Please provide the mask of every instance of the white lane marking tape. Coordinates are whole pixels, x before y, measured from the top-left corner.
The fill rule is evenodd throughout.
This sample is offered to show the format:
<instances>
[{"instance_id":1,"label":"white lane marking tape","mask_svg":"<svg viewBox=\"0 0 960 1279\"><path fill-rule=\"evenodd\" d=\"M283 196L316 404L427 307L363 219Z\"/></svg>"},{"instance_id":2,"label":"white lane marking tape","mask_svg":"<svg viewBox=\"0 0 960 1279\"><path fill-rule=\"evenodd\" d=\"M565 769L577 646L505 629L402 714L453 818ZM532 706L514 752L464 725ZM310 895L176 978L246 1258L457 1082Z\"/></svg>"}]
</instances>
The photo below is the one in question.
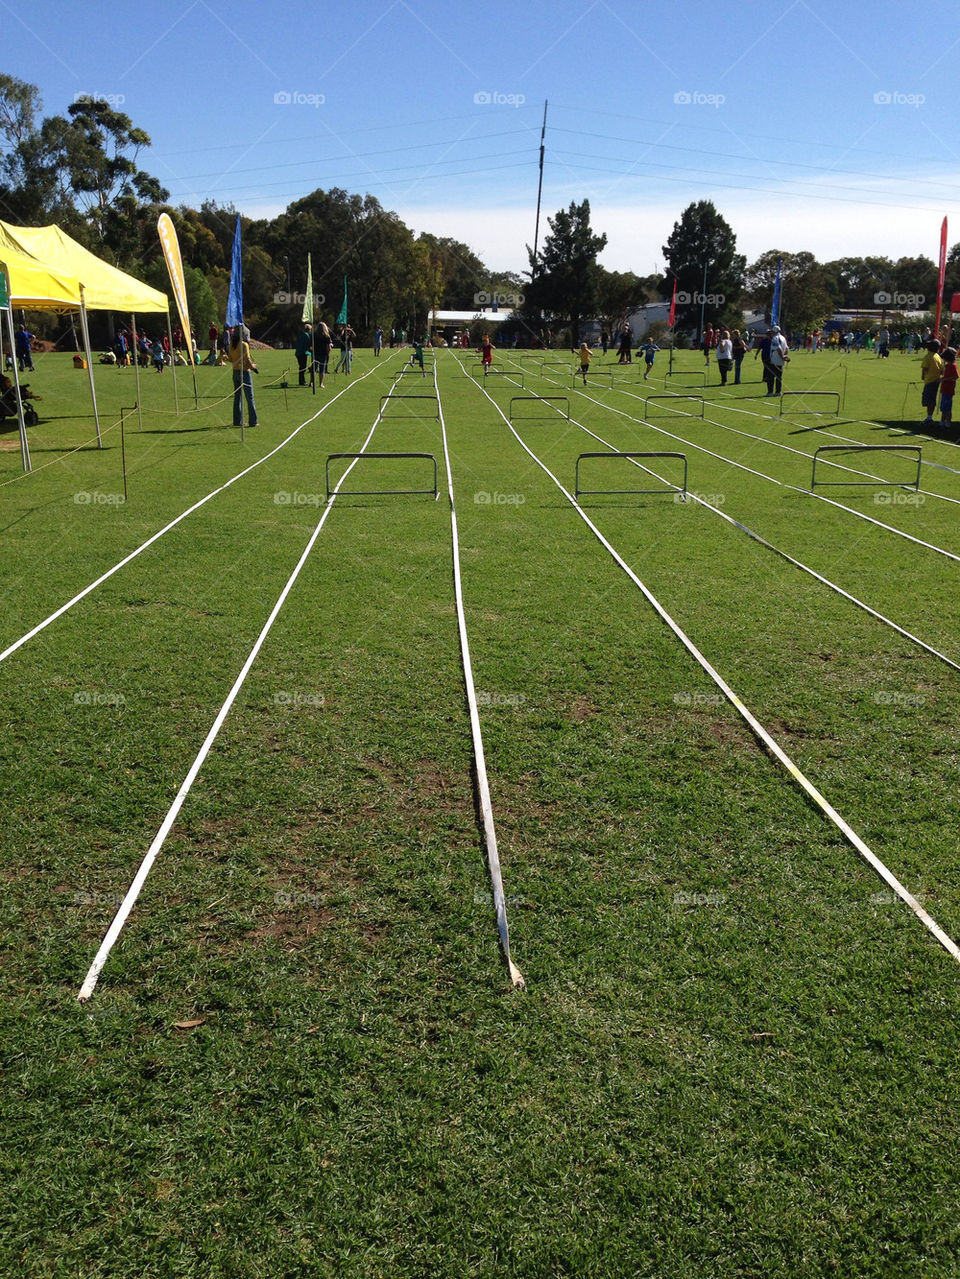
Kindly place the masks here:
<instances>
[{"instance_id":1,"label":"white lane marking tape","mask_svg":"<svg viewBox=\"0 0 960 1279\"><path fill-rule=\"evenodd\" d=\"M80 592L11 644L0 653L1 663L93 591L191 514L268 460L283 448L301 431L313 422L341 396L373 373L372 369L334 395L313 415L302 423L285 439L272 450L199 500L154 534Z\"/></svg>"},{"instance_id":2,"label":"white lane marking tape","mask_svg":"<svg viewBox=\"0 0 960 1279\"><path fill-rule=\"evenodd\" d=\"M469 714L489 873L491 879L499 939L513 986L521 990L526 985L522 973L511 957L506 907L493 813L468 638L463 598L458 531L455 507L453 481L446 430L435 364L434 375L446 469L451 521L452 554L456 605L462 662L469 709Z\"/></svg>"},{"instance_id":3,"label":"white lane marking tape","mask_svg":"<svg viewBox=\"0 0 960 1279\"><path fill-rule=\"evenodd\" d=\"M354 459L338 482L296 566L288 579L187 773L154 838L91 964L77 997L81 1001L87 1001L94 992L101 971L137 899L145 881L240 690L285 601L297 579L332 509L338 490L359 459ZM379 412L360 451L364 452L380 420Z\"/></svg>"},{"instance_id":4,"label":"white lane marking tape","mask_svg":"<svg viewBox=\"0 0 960 1279\"><path fill-rule=\"evenodd\" d=\"M960 665L935 648L868 605L807 565L791 556L745 525L694 493L688 493L687 496L742 531L757 542L822 583L858 607L960 673ZM612 450L615 446L575 419L569 419L587 434ZM665 477L643 466L634 459L629 459L632 463L667 484ZM587 396L593 403L602 403Z\"/></svg>"},{"instance_id":5,"label":"white lane marking tape","mask_svg":"<svg viewBox=\"0 0 960 1279\"><path fill-rule=\"evenodd\" d=\"M787 770L797 783L838 828L856 850L888 886L909 908L944 949L960 963L960 949L881 860L874 853L817 789L764 728L612 545L604 536L558 479L524 442L512 425L483 387L475 383L497 410L510 431L535 463L550 477L615 561L641 591L652 606L702 668L717 685L767 749Z\"/></svg>"}]
</instances>

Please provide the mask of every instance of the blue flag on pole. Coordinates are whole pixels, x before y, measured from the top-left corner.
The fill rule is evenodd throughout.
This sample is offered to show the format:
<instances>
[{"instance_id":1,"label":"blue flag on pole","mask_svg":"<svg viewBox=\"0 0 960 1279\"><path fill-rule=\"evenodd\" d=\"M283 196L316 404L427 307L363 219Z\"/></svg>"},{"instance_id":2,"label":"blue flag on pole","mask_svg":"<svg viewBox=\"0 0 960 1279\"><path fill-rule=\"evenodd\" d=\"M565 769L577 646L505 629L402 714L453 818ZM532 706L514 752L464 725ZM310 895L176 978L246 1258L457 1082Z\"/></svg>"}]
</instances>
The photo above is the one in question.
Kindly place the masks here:
<instances>
[{"instance_id":1,"label":"blue flag on pole","mask_svg":"<svg viewBox=\"0 0 960 1279\"><path fill-rule=\"evenodd\" d=\"M343 303L337 318L336 323L340 325L345 325L348 323L347 314L348 308L347 285L347 277L345 274L344 279L344 288Z\"/></svg>"},{"instance_id":2,"label":"blue flag on pole","mask_svg":"<svg viewBox=\"0 0 960 1279\"><path fill-rule=\"evenodd\" d=\"M779 319L782 257L778 257L778 264L773 296L771 307L771 325L779 325Z\"/></svg>"},{"instance_id":3,"label":"blue flag on pole","mask_svg":"<svg viewBox=\"0 0 960 1279\"><path fill-rule=\"evenodd\" d=\"M227 302L226 323L228 327L242 325L243 321L242 253L241 244L241 219L238 213L233 244L230 282Z\"/></svg>"}]
</instances>

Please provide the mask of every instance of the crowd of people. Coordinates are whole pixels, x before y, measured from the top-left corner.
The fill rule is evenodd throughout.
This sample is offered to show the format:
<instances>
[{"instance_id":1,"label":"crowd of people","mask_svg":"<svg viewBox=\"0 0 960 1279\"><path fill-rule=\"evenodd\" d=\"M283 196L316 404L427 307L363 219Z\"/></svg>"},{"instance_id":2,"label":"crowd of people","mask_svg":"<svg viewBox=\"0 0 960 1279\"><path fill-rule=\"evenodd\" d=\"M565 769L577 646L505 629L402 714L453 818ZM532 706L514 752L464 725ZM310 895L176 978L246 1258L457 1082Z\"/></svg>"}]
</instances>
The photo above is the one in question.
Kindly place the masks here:
<instances>
[{"instance_id":1,"label":"crowd of people","mask_svg":"<svg viewBox=\"0 0 960 1279\"><path fill-rule=\"evenodd\" d=\"M889 358L891 351L925 353L921 366L923 426L931 426L939 395L942 427L952 427L952 403L957 380L956 349L929 332L905 331L892 334L885 324L874 330L817 329L788 336L775 324L762 333L707 326L697 344L707 367L715 359L721 386L742 384L742 364L750 350L761 365L766 397L781 396L785 366L790 363L791 352L874 353L877 358ZM230 366L233 376L233 425L241 426L245 403L249 426L259 425L251 376L259 370L251 354L249 329L236 326L219 328L214 321L207 332L207 357L202 362L195 332L188 343L180 326L173 330L172 343L166 333L154 338L133 328L118 328L112 346L100 355L101 362L125 368L135 357L141 365L152 365L160 375L172 363L188 364L187 351L196 365ZM334 346L339 347L339 359L332 373L351 374L356 333L349 324L340 324L334 332L321 320L315 325L305 322L295 344L299 386L306 386L308 368L317 386L324 387ZM612 347L620 364L631 364L634 351L645 360L644 381L650 377L660 347L649 337L635 346L631 326L626 322L614 336L602 328L599 344L605 356ZM16 358L19 372L34 371L33 355L35 338L22 323L15 333L13 356L6 354L8 371ZM378 358L387 340L391 349L406 346L411 340L403 329L390 328L388 339L379 324L373 329L373 355ZM585 385L593 355L587 340L574 350ZM491 367L495 348L486 333L476 349L486 372ZM429 336L413 340L411 362L424 369L423 347L432 345ZM15 412L10 381L4 378L0 399L9 405L2 416ZM451 345L464 348L472 344L468 331L456 334ZM548 330L541 335L542 346L548 350L553 336Z\"/></svg>"}]
</instances>

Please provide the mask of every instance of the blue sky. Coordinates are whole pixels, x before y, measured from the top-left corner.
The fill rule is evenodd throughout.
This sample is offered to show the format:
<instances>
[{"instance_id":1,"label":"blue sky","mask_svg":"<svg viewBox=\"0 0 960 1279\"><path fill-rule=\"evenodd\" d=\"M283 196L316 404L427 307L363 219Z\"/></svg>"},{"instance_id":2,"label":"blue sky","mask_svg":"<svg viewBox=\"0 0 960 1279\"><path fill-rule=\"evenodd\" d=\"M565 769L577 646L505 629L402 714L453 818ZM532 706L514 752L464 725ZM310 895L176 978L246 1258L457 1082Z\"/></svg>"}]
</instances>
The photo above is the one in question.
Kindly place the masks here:
<instances>
[{"instance_id":1,"label":"blue sky","mask_svg":"<svg viewBox=\"0 0 960 1279\"><path fill-rule=\"evenodd\" d=\"M941 217L951 214L950 243L960 240L960 155L954 95L960 52L950 9L873 0L868 5L807 0L726 5L689 0L647 7L596 0L493 0L475 4L361 0L344 5L166 0L149 5L47 3L17 7L0 0L0 69L40 87L46 113L62 112L78 93L101 95L116 102L154 141L141 163L170 189L172 201L196 204L209 197L255 216L273 213L318 186L371 193L413 227L465 240L492 269L523 269L533 235L540 131L545 100L549 100L543 209L546 216L575 200L590 198L594 227L609 234L603 265L646 273L663 264L662 245L688 202L710 197L728 220L749 260L768 248L812 251L822 260L849 254L936 255Z\"/></svg>"}]
</instances>

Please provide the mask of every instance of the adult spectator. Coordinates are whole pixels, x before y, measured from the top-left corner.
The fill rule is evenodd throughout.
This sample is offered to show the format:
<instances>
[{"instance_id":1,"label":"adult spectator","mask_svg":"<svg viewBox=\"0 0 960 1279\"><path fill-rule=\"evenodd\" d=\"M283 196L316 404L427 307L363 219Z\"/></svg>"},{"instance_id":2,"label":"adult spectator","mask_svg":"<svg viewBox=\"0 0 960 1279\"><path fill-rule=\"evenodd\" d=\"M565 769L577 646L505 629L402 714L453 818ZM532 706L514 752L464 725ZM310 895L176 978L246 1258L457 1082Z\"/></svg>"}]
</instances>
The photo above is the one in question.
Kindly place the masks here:
<instances>
[{"instance_id":1,"label":"adult spectator","mask_svg":"<svg viewBox=\"0 0 960 1279\"><path fill-rule=\"evenodd\" d=\"M932 338L926 345L927 352L921 364L922 405L926 412L926 416L921 425L928 426L933 425L933 413L936 407L937 393L943 369L943 361L940 356L940 344L938 340Z\"/></svg>"},{"instance_id":2,"label":"adult spectator","mask_svg":"<svg viewBox=\"0 0 960 1279\"><path fill-rule=\"evenodd\" d=\"M313 338L312 325L308 322L304 322L302 328L295 345L295 353L298 365L298 385L302 387L306 385L306 372L308 361L313 348Z\"/></svg>"},{"instance_id":3,"label":"adult spectator","mask_svg":"<svg viewBox=\"0 0 960 1279\"><path fill-rule=\"evenodd\" d=\"M208 332L208 365L216 365L219 335L219 330L215 322L211 322Z\"/></svg>"},{"instance_id":4,"label":"adult spectator","mask_svg":"<svg viewBox=\"0 0 960 1279\"><path fill-rule=\"evenodd\" d=\"M27 370L36 371L32 359L32 342L35 336L26 330L22 324L15 334L15 348L19 372Z\"/></svg>"},{"instance_id":5,"label":"adult spectator","mask_svg":"<svg viewBox=\"0 0 960 1279\"><path fill-rule=\"evenodd\" d=\"M319 321L314 337L314 364L316 377L320 388L324 387L324 379L328 371L329 359L332 343L332 338L326 323Z\"/></svg>"},{"instance_id":6,"label":"adult spectator","mask_svg":"<svg viewBox=\"0 0 960 1279\"><path fill-rule=\"evenodd\" d=\"M741 368L743 360L747 351L747 345L739 330L734 330L731 339L733 365L734 367L734 385L741 384Z\"/></svg>"},{"instance_id":7,"label":"adult spectator","mask_svg":"<svg viewBox=\"0 0 960 1279\"><path fill-rule=\"evenodd\" d=\"M618 354L618 364L628 364L632 363L632 332L628 324L624 324L619 341Z\"/></svg>"},{"instance_id":8,"label":"adult spectator","mask_svg":"<svg viewBox=\"0 0 960 1279\"><path fill-rule=\"evenodd\" d=\"M727 382L727 377L733 366L733 348L731 335L728 330L722 330L716 347L717 365L720 373L721 385L725 386Z\"/></svg>"},{"instance_id":9,"label":"adult spectator","mask_svg":"<svg viewBox=\"0 0 960 1279\"><path fill-rule=\"evenodd\" d=\"M772 394L779 396L782 392L782 379L785 363L789 361L789 348L786 340L781 333L779 327L775 325L771 328L770 344L768 360L773 373L774 390Z\"/></svg>"},{"instance_id":10,"label":"adult spectator","mask_svg":"<svg viewBox=\"0 0 960 1279\"><path fill-rule=\"evenodd\" d=\"M243 397L246 396L248 412L248 426L254 427L258 426L258 421L252 386L252 373L260 371L251 356L249 344L249 329L236 326L233 331L231 342L227 354L233 370L234 397L233 406L233 426L240 427L243 423Z\"/></svg>"}]
</instances>

